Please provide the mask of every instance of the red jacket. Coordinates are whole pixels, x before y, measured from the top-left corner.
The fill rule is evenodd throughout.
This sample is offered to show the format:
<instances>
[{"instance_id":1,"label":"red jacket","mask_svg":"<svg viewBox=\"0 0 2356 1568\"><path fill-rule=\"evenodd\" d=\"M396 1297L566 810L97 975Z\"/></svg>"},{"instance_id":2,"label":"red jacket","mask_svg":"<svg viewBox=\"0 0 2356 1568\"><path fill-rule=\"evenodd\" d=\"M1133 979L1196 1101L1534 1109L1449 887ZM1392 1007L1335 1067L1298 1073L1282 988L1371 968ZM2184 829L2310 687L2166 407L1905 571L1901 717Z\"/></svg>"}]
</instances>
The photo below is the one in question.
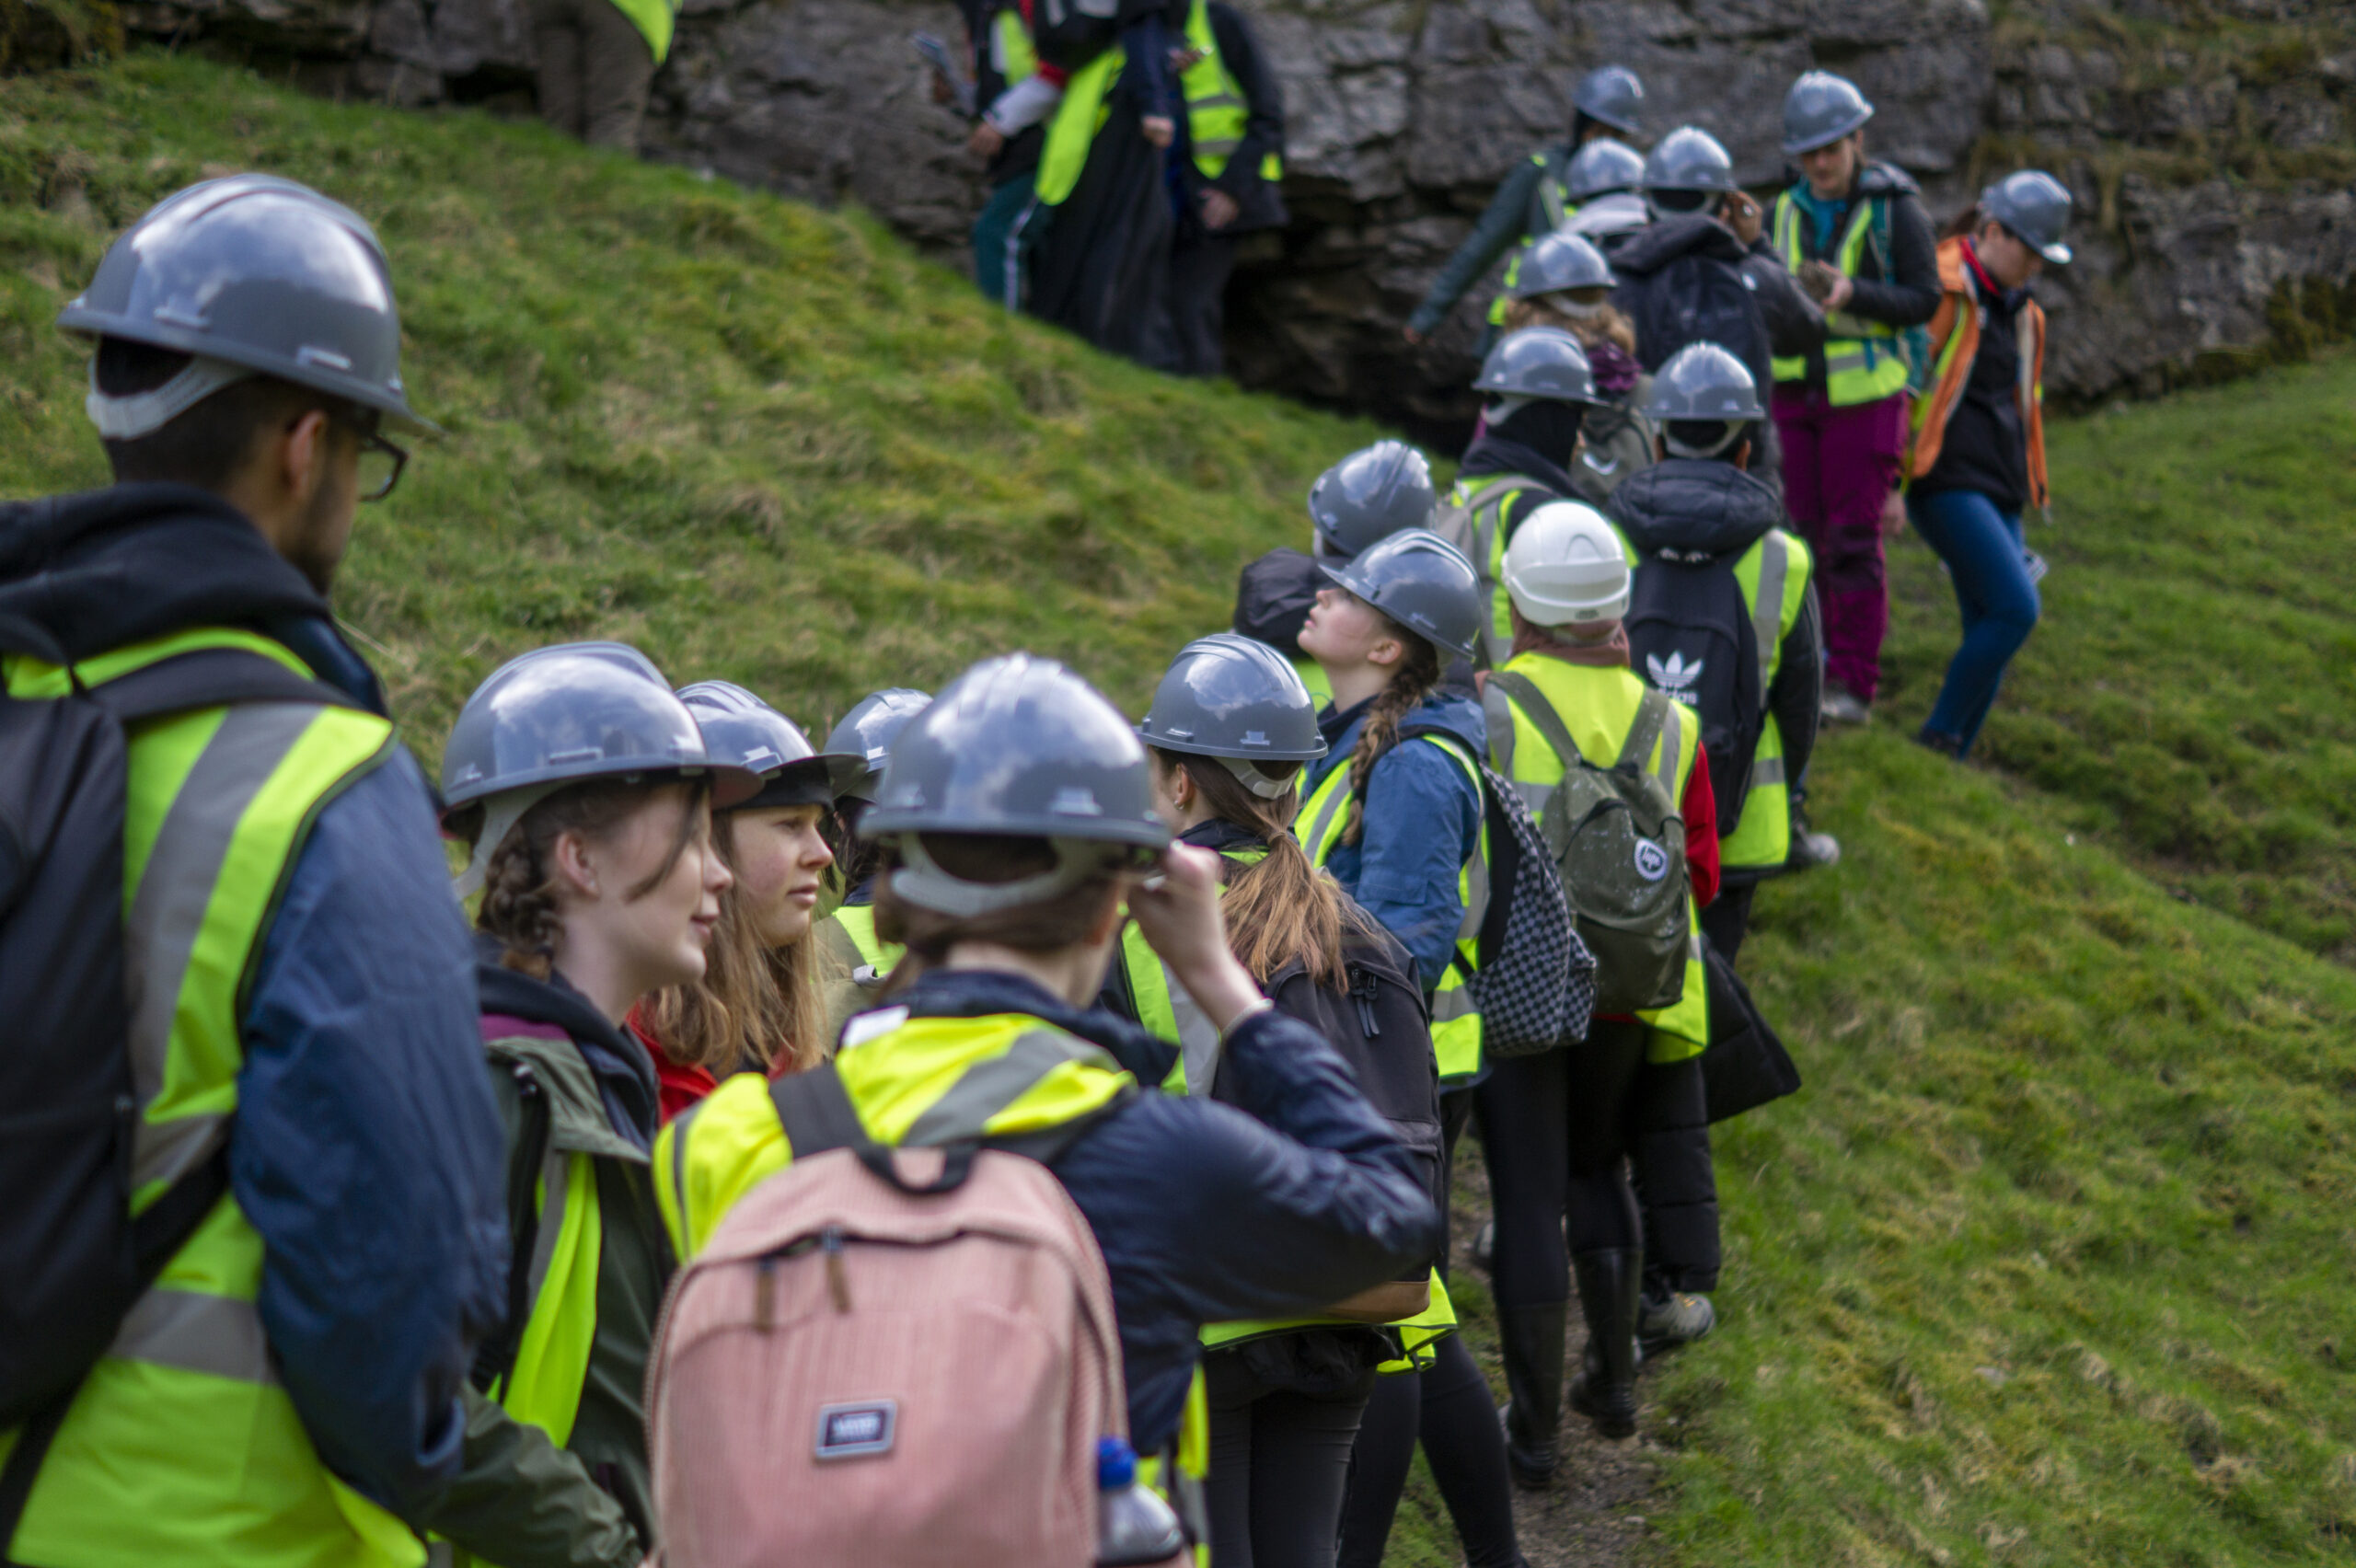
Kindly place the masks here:
<instances>
[{"instance_id":1,"label":"red jacket","mask_svg":"<svg viewBox=\"0 0 2356 1568\"><path fill-rule=\"evenodd\" d=\"M658 1079L661 1121L666 1124L678 1113L695 1105L718 1086L718 1078L702 1066L676 1064L643 1024L641 1009L634 1008L625 1020L629 1031L649 1054Z\"/></svg>"}]
</instances>

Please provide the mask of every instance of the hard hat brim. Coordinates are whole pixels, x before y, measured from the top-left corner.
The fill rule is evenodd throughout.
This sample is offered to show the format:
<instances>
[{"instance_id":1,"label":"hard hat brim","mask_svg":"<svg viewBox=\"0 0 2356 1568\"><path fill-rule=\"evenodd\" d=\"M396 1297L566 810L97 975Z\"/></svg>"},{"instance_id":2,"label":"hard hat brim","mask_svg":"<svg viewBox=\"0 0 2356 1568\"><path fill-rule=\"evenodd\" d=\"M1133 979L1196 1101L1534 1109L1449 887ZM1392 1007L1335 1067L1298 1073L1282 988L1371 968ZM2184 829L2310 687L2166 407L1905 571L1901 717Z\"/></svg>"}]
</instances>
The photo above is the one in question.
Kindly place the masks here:
<instances>
[{"instance_id":1,"label":"hard hat brim","mask_svg":"<svg viewBox=\"0 0 2356 1568\"><path fill-rule=\"evenodd\" d=\"M1250 761L1280 762L1311 762L1323 757L1329 749L1321 738L1314 751L1296 748L1215 746L1189 741L1183 741L1158 734L1140 723L1135 731L1144 744L1157 750L1209 757L1230 757Z\"/></svg>"},{"instance_id":2,"label":"hard hat brim","mask_svg":"<svg viewBox=\"0 0 2356 1568\"><path fill-rule=\"evenodd\" d=\"M1167 826L1161 823L1039 813L970 815L961 810L935 812L930 809L907 807L886 809L878 804L863 815L858 828L860 838L871 839L910 833L1077 839L1161 848L1172 839Z\"/></svg>"}]
</instances>

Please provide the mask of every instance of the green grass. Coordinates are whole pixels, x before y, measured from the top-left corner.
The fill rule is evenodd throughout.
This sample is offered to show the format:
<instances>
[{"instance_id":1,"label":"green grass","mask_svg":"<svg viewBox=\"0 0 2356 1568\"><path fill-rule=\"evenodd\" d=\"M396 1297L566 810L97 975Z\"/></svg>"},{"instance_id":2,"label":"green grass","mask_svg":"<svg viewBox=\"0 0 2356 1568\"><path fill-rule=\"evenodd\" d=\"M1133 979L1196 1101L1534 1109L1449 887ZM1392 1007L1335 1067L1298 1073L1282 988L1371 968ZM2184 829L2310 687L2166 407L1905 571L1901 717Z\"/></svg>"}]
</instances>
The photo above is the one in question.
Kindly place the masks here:
<instances>
[{"instance_id":1,"label":"green grass","mask_svg":"<svg viewBox=\"0 0 2356 1568\"><path fill-rule=\"evenodd\" d=\"M1659 1373L1665 1493L1646 1503L1650 1554L1690 1563L2292 1562L2344 1559L2356 1524L2356 976L2351 778L2350 444L2356 360L2339 358L2054 431L2061 528L2031 535L2055 564L2039 628L1984 739L1986 767L1955 768L1908 745L1955 635L1942 578L1918 545L1897 549L1893 693L1875 731L1831 740L1816 774L1818 815L1848 847L1842 868L1764 893L1747 968L1809 1078L1804 1096L1721 1131L1730 1258L1721 1332ZM378 219L398 271L416 396L454 434L422 451L398 497L365 516L340 606L382 663L412 739L430 758L464 693L502 657L562 637L621 636L641 643L678 679L732 675L817 722L873 685L938 682L977 654L1020 645L1063 655L1133 706L1181 640L1225 619L1237 565L1299 532L1307 481L1369 429L1227 389L1163 382L995 312L858 214L833 215L603 156L472 113L410 116L324 105L212 65L142 55L120 65L0 83L0 490L21 495L102 481L96 443L79 414L81 354L48 324L114 230L159 195L206 172L260 166L314 182ZM1394 1562L1456 1562L1425 1484L1403 1512ZM1480 1334L1486 1297L1471 1280L1458 1295Z\"/></svg>"}]
</instances>

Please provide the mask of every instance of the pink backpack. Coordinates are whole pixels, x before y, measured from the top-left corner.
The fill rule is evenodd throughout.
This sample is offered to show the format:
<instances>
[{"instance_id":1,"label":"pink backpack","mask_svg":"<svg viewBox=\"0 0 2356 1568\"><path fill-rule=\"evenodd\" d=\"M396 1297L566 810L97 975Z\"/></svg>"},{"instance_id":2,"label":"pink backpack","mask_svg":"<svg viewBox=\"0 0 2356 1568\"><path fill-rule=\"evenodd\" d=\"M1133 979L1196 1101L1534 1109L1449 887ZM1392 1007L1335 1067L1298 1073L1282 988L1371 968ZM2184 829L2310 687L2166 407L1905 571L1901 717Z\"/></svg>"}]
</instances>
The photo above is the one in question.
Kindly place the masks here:
<instances>
[{"instance_id":1,"label":"pink backpack","mask_svg":"<svg viewBox=\"0 0 2356 1568\"><path fill-rule=\"evenodd\" d=\"M665 1568L1086 1568L1098 1555L1097 1440L1126 1434L1126 1392L1109 1279L1090 1226L1054 1176L1031 1158L973 1146L888 1151L868 1140L831 1066L776 1086L796 1159L741 1199L676 1284L656 1338L647 1396L650 1447Z\"/></svg>"}]
</instances>

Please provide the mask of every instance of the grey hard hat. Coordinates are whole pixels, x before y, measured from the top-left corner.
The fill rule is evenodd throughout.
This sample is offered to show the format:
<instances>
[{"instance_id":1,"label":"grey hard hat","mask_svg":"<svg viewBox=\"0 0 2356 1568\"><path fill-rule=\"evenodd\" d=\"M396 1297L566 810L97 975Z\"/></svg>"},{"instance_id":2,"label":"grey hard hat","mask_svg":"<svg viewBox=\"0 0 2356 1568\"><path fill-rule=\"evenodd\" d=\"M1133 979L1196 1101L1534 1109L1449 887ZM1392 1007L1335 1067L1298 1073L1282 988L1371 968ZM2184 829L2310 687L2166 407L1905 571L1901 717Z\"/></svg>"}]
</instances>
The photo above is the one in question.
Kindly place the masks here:
<instances>
[{"instance_id":1,"label":"grey hard hat","mask_svg":"<svg viewBox=\"0 0 2356 1568\"><path fill-rule=\"evenodd\" d=\"M1624 133L1635 133L1641 131L1641 113L1645 94L1641 80L1631 68L1611 63L1588 72L1580 81L1574 94L1574 108L1579 114Z\"/></svg>"},{"instance_id":2,"label":"grey hard hat","mask_svg":"<svg viewBox=\"0 0 2356 1568\"><path fill-rule=\"evenodd\" d=\"M1566 164L1562 179L1565 200L1578 204L1615 191L1634 191L1641 188L1645 163L1643 156L1625 144L1608 138L1598 138L1580 146Z\"/></svg>"},{"instance_id":3,"label":"grey hard hat","mask_svg":"<svg viewBox=\"0 0 2356 1568\"><path fill-rule=\"evenodd\" d=\"M1344 566L1321 568L1327 577L1392 620L1449 652L1471 659L1484 622L1484 602L1477 573L1470 560L1453 546L1428 530L1417 529L1392 535Z\"/></svg>"},{"instance_id":4,"label":"grey hard hat","mask_svg":"<svg viewBox=\"0 0 2356 1568\"><path fill-rule=\"evenodd\" d=\"M1169 832L1153 811L1147 755L1130 723L1086 681L1057 662L1021 652L985 661L964 672L898 732L875 804L860 822L860 834L870 837L918 833L972 834L1068 838L1159 847L1168 843Z\"/></svg>"},{"instance_id":5,"label":"grey hard hat","mask_svg":"<svg viewBox=\"0 0 2356 1568\"><path fill-rule=\"evenodd\" d=\"M1687 124L1669 133L1649 153L1644 166L1642 184L1645 190L1677 190L1732 193L1738 189L1729 154L1715 136L1699 127Z\"/></svg>"},{"instance_id":6,"label":"grey hard hat","mask_svg":"<svg viewBox=\"0 0 2356 1568\"><path fill-rule=\"evenodd\" d=\"M1557 232L1540 236L1522 250L1515 266L1512 282L1506 292L1510 298L1524 299L1552 293L1586 288L1611 288L1617 282L1600 250L1584 236Z\"/></svg>"},{"instance_id":7,"label":"grey hard hat","mask_svg":"<svg viewBox=\"0 0 2356 1568\"><path fill-rule=\"evenodd\" d=\"M1874 116L1874 106L1851 81L1831 72L1813 70L1800 75L1787 91L1783 109L1783 153L1794 156L1829 144L1860 129Z\"/></svg>"},{"instance_id":8,"label":"grey hard hat","mask_svg":"<svg viewBox=\"0 0 2356 1568\"><path fill-rule=\"evenodd\" d=\"M1397 440L1384 440L1353 453L1326 469L1312 485L1307 503L1321 556L1346 560L1380 539L1406 527L1424 526L1438 499L1427 459L1418 449Z\"/></svg>"},{"instance_id":9,"label":"grey hard hat","mask_svg":"<svg viewBox=\"0 0 2356 1568\"><path fill-rule=\"evenodd\" d=\"M1498 397L1521 397L1594 404L1600 401L1587 353L1576 336L1561 328L1542 326L1521 329L1502 338L1489 352L1473 385L1474 389Z\"/></svg>"},{"instance_id":10,"label":"grey hard hat","mask_svg":"<svg viewBox=\"0 0 2356 1568\"><path fill-rule=\"evenodd\" d=\"M2073 200L2067 189L2051 175L2040 170L2024 170L2010 174L1983 190L1978 202L1983 216L1996 220L2052 263L2067 264L2073 254L2062 238L2072 213Z\"/></svg>"},{"instance_id":11,"label":"grey hard hat","mask_svg":"<svg viewBox=\"0 0 2356 1568\"><path fill-rule=\"evenodd\" d=\"M234 364L360 404L413 430L435 430L410 407L399 372L399 322L386 254L370 225L353 212L295 182L267 175L241 174L203 181L164 200L113 242L87 289L63 308L56 325L69 331L142 343Z\"/></svg>"},{"instance_id":12,"label":"grey hard hat","mask_svg":"<svg viewBox=\"0 0 2356 1568\"><path fill-rule=\"evenodd\" d=\"M1198 639L1182 650L1161 679L1151 708L1137 732L1149 746L1221 760L1241 782L1262 799L1277 799L1298 783L1299 765L1322 756L1328 749L1316 723L1317 705L1293 666L1271 647L1230 631ZM1274 775L1260 768L1262 763L1295 764Z\"/></svg>"},{"instance_id":13,"label":"grey hard hat","mask_svg":"<svg viewBox=\"0 0 2356 1568\"><path fill-rule=\"evenodd\" d=\"M857 760L815 752L803 731L783 714L744 687L714 679L679 688L677 695L695 718L713 762L748 769L761 778L760 791L738 804L749 808L830 804L834 797L836 770Z\"/></svg>"},{"instance_id":14,"label":"grey hard hat","mask_svg":"<svg viewBox=\"0 0 2356 1568\"><path fill-rule=\"evenodd\" d=\"M907 722L932 702L930 694L913 688L886 688L863 697L834 727L826 739L826 752L859 759L857 767L846 767L837 778L837 796L873 801L895 738Z\"/></svg>"},{"instance_id":15,"label":"grey hard hat","mask_svg":"<svg viewBox=\"0 0 2356 1568\"><path fill-rule=\"evenodd\" d=\"M1766 417L1754 379L1738 356L1716 343L1700 342L1688 345L1666 362L1653 378L1650 397L1643 411L1656 421L1755 421Z\"/></svg>"}]
</instances>

